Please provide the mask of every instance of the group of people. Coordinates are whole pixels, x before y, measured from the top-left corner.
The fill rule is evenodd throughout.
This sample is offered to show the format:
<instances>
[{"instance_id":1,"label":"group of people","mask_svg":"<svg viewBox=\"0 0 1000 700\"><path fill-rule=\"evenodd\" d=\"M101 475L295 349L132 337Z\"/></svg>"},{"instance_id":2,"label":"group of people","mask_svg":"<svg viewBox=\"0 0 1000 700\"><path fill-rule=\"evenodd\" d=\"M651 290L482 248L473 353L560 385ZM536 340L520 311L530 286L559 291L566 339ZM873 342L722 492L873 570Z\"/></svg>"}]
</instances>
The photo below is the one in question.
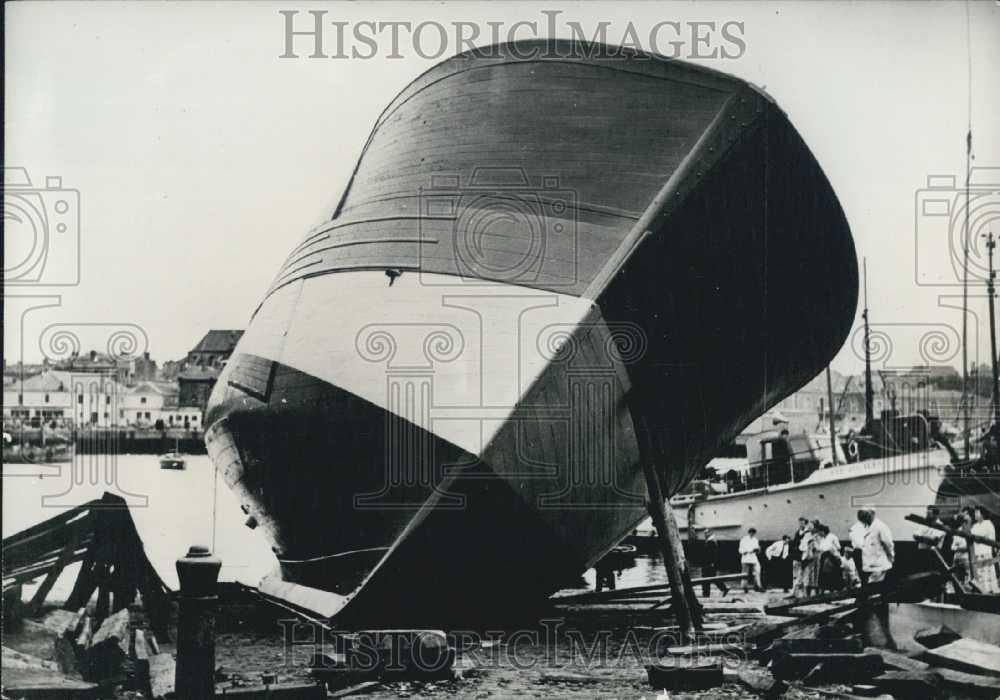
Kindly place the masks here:
<instances>
[{"instance_id":1,"label":"group of people","mask_svg":"<svg viewBox=\"0 0 1000 700\"><path fill-rule=\"evenodd\" d=\"M971 583L982 593L996 594L1000 592L996 569L997 550L989 544L974 541L967 537L951 534L937 528L927 526L915 536L920 551L925 553L928 565L934 563L938 556L930 550L935 550L945 562L954 567L955 578L967 589ZM936 525L944 525L965 534L996 541L996 530L989 513L981 506L965 507L957 513L946 523L941 519L939 509L931 505L927 510L927 519Z\"/></svg>"},{"instance_id":2,"label":"group of people","mask_svg":"<svg viewBox=\"0 0 1000 700\"><path fill-rule=\"evenodd\" d=\"M896 557L893 535L888 526L878 518L874 507L863 507L857 511L857 519L848 532L848 540L843 544L825 523L800 516L797 531L792 535L785 535L762 551L755 528L750 527L739 543L740 566L744 577L744 592L752 585L758 590L764 590L762 578L766 571L768 586L781 588L799 598L883 581L893 569ZM1000 593L996 568L998 551L990 545L928 526L915 536L919 549L927 553L924 569L931 570L939 567L938 555L950 566L954 566L957 578L965 585L972 582L981 593ZM996 541L996 532L989 513L981 506L964 508L946 524L941 520L938 508L931 506L926 513L929 521L975 536Z\"/></svg>"},{"instance_id":3,"label":"group of people","mask_svg":"<svg viewBox=\"0 0 1000 700\"><path fill-rule=\"evenodd\" d=\"M863 580L880 581L892 567L895 556L892 534L884 523L876 517L874 508L868 507L858 510L858 519L849 532L850 542L843 544L825 523L804 517L799 517L799 526L794 535L785 535L762 552L756 536L756 529L751 527L739 543L741 569L745 577L744 591L752 583L757 590L763 590L761 553L767 563L769 585L791 591L797 597L861 585Z\"/></svg>"}]
</instances>

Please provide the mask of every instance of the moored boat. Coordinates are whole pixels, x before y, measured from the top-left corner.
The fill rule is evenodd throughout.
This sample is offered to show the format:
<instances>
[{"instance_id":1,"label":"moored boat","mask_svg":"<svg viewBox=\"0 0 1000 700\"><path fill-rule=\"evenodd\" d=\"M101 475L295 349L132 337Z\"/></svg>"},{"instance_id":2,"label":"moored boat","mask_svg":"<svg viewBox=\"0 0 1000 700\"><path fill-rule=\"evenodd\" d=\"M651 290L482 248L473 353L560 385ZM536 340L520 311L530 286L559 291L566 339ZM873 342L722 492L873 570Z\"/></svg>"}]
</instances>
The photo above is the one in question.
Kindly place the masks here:
<instances>
[{"instance_id":1,"label":"moored boat","mask_svg":"<svg viewBox=\"0 0 1000 700\"><path fill-rule=\"evenodd\" d=\"M175 451L171 451L160 456L159 458L160 468L166 470L182 470L186 469L186 462L184 456Z\"/></svg>"}]
</instances>

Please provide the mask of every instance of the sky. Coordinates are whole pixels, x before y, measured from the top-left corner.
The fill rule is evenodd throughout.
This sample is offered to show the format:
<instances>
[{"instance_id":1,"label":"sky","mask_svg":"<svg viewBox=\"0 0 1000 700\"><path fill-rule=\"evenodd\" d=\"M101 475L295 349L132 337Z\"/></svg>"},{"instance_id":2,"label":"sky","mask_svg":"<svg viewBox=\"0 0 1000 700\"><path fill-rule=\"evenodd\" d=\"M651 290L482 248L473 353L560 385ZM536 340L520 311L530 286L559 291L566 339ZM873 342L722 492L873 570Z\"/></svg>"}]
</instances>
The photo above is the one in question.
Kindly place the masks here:
<instances>
[{"instance_id":1,"label":"sky","mask_svg":"<svg viewBox=\"0 0 1000 700\"><path fill-rule=\"evenodd\" d=\"M971 117L976 178L970 210L973 278L978 278L985 249L977 234L1000 230L1000 168L1000 125L1000 3L794 2L777 3L659 2L550 4L516 3L6 3L5 7L5 272L25 284L5 286L4 357L34 362L53 352L62 329L79 335L83 351L120 331L133 331L157 361L182 357L209 328L244 328L281 262L310 226L332 211L377 116L396 94L423 71L458 51L452 36L438 53L435 24L428 24L417 42L410 33L397 47L380 33L372 57L309 58L310 40L295 39L298 58L284 58L286 14L307 29L311 11L324 11L324 51L335 54L335 22L346 22L346 52L367 53L369 44L349 39L362 22L436 22L450 31L458 20L481 28L478 45L489 44L492 25L506 33L519 19L538 23L537 36L548 36L547 18L556 16L556 36L568 36L574 21L590 35L605 21L609 40L619 44L631 21L645 49L653 26L666 21L680 23L681 58L738 76L764 89L790 117L830 179L850 222L859 254L867 259L872 328L888 336L892 351L876 360L887 367L940 362L960 367L961 293L952 253L961 234L966 132ZM989 356L985 294L976 284L970 304L970 358L984 363ZM46 210L49 237L45 267L11 269L17 260L31 260L34 225L23 211L25 201ZM832 365L844 373L860 368L859 345L849 340ZM691 22L707 22L717 55L691 39ZM725 23L743 46L721 34ZM8 167L25 168L29 185ZM18 186L21 206L8 201Z\"/></svg>"}]
</instances>

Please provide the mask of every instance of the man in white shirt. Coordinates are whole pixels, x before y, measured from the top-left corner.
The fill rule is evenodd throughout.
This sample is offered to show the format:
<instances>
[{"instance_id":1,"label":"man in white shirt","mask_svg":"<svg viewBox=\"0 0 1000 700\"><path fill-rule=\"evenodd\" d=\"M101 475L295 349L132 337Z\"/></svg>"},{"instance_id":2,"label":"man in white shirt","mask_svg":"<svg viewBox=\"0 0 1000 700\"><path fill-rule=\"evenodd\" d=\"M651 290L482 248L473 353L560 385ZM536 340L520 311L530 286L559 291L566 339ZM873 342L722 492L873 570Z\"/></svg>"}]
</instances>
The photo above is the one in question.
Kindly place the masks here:
<instances>
[{"instance_id":1,"label":"man in white shirt","mask_svg":"<svg viewBox=\"0 0 1000 700\"><path fill-rule=\"evenodd\" d=\"M760 562L758 556L760 549L759 542L756 537L756 528L750 527L746 535L739 541L739 553L741 557L741 566L744 577L744 592L747 593L747 581L752 575L756 591L762 591L760 572Z\"/></svg>"},{"instance_id":2,"label":"man in white shirt","mask_svg":"<svg viewBox=\"0 0 1000 700\"><path fill-rule=\"evenodd\" d=\"M867 582L867 576L863 570L862 553L863 549L866 526L859 518L855 522L850 528L848 534L852 550L851 554L854 565L859 577L861 583Z\"/></svg>"},{"instance_id":3,"label":"man in white shirt","mask_svg":"<svg viewBox=\"0 0 1000 700\"><path fill-rule=\"evenodd\" d=\"M874 507L865 507L858 511L858 517L866 526L862 548L862 570L867 573L869 583L876 583L884 580L893 566L894 560L894 544L892 534L887 525L876 517Z\"/></svg>"},{"instance_id":4,"label":"man in white shirt","mask_svg":"<svg viewBox=\"0 0 1000 700\"><path fill-rule=\"evenodd\" d=\"M869 631L865 634L873 639L881 639L876 645L895 649L896 645L890 632L888 603L883 600L872 605L867 599L867 585L884 581L893 567L895 555L892 533L884 522L876 517L874 507L864 507L858 511L858 517L866 526L863 544L862 558L863 570L867 575L867 582L862 589L858 599L859 609L868 611L861 617L868 620L866 624Z\"/></svg>"}]
</instances>

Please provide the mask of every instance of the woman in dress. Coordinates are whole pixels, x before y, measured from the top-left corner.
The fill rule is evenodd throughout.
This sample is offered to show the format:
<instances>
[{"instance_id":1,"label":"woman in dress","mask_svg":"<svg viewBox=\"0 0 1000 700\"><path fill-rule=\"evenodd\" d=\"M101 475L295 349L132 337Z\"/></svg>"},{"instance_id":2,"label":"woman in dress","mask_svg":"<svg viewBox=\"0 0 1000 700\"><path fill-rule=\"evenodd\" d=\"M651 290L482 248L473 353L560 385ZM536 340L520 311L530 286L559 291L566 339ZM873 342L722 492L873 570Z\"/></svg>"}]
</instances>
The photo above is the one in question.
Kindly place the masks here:
<instances>
[{"instance_id":1,"label":"woman in dress","mask_svg":"<svg viewBox=\"0 0 1000 700\"><path fill-rule=\"evenodd\" d=\"M818 592L820 559L819 544L822 538L822 534L819 529L822 525L818 520L814 520L804 541L805 553L803 560L803 578L807 597L814 595Z\"/></svg>"},{"instance_id":2,"label":"woman in dress","mask_svg":"<svg viewBox=\"0 0 1000 700\"><path fill-rule=\"evenodd\" d=\"M817 543L818 559L818 577L817 584L820 591L830 591L839 589L842 585L842 579L839 560L841 547L838 538L832 533L827 525L819 525L819 539Z\"/></svg>"},{"instance_id":3,"label":"woman in dress","mask_svg":"<svg viewBox=\"0 0 1000 700\"><path fill-rule=\"evenodd\" d=\"M993 559L996 555L996 548L983 543L974 542L973 549L974 582L983 594L993 594L1000 593L996 571L996 565ZM990 539L996 541L995 529L987 511L980 505L974 508L974 521L971 528L971 534Z\"/></svg>"}]
</instances>

